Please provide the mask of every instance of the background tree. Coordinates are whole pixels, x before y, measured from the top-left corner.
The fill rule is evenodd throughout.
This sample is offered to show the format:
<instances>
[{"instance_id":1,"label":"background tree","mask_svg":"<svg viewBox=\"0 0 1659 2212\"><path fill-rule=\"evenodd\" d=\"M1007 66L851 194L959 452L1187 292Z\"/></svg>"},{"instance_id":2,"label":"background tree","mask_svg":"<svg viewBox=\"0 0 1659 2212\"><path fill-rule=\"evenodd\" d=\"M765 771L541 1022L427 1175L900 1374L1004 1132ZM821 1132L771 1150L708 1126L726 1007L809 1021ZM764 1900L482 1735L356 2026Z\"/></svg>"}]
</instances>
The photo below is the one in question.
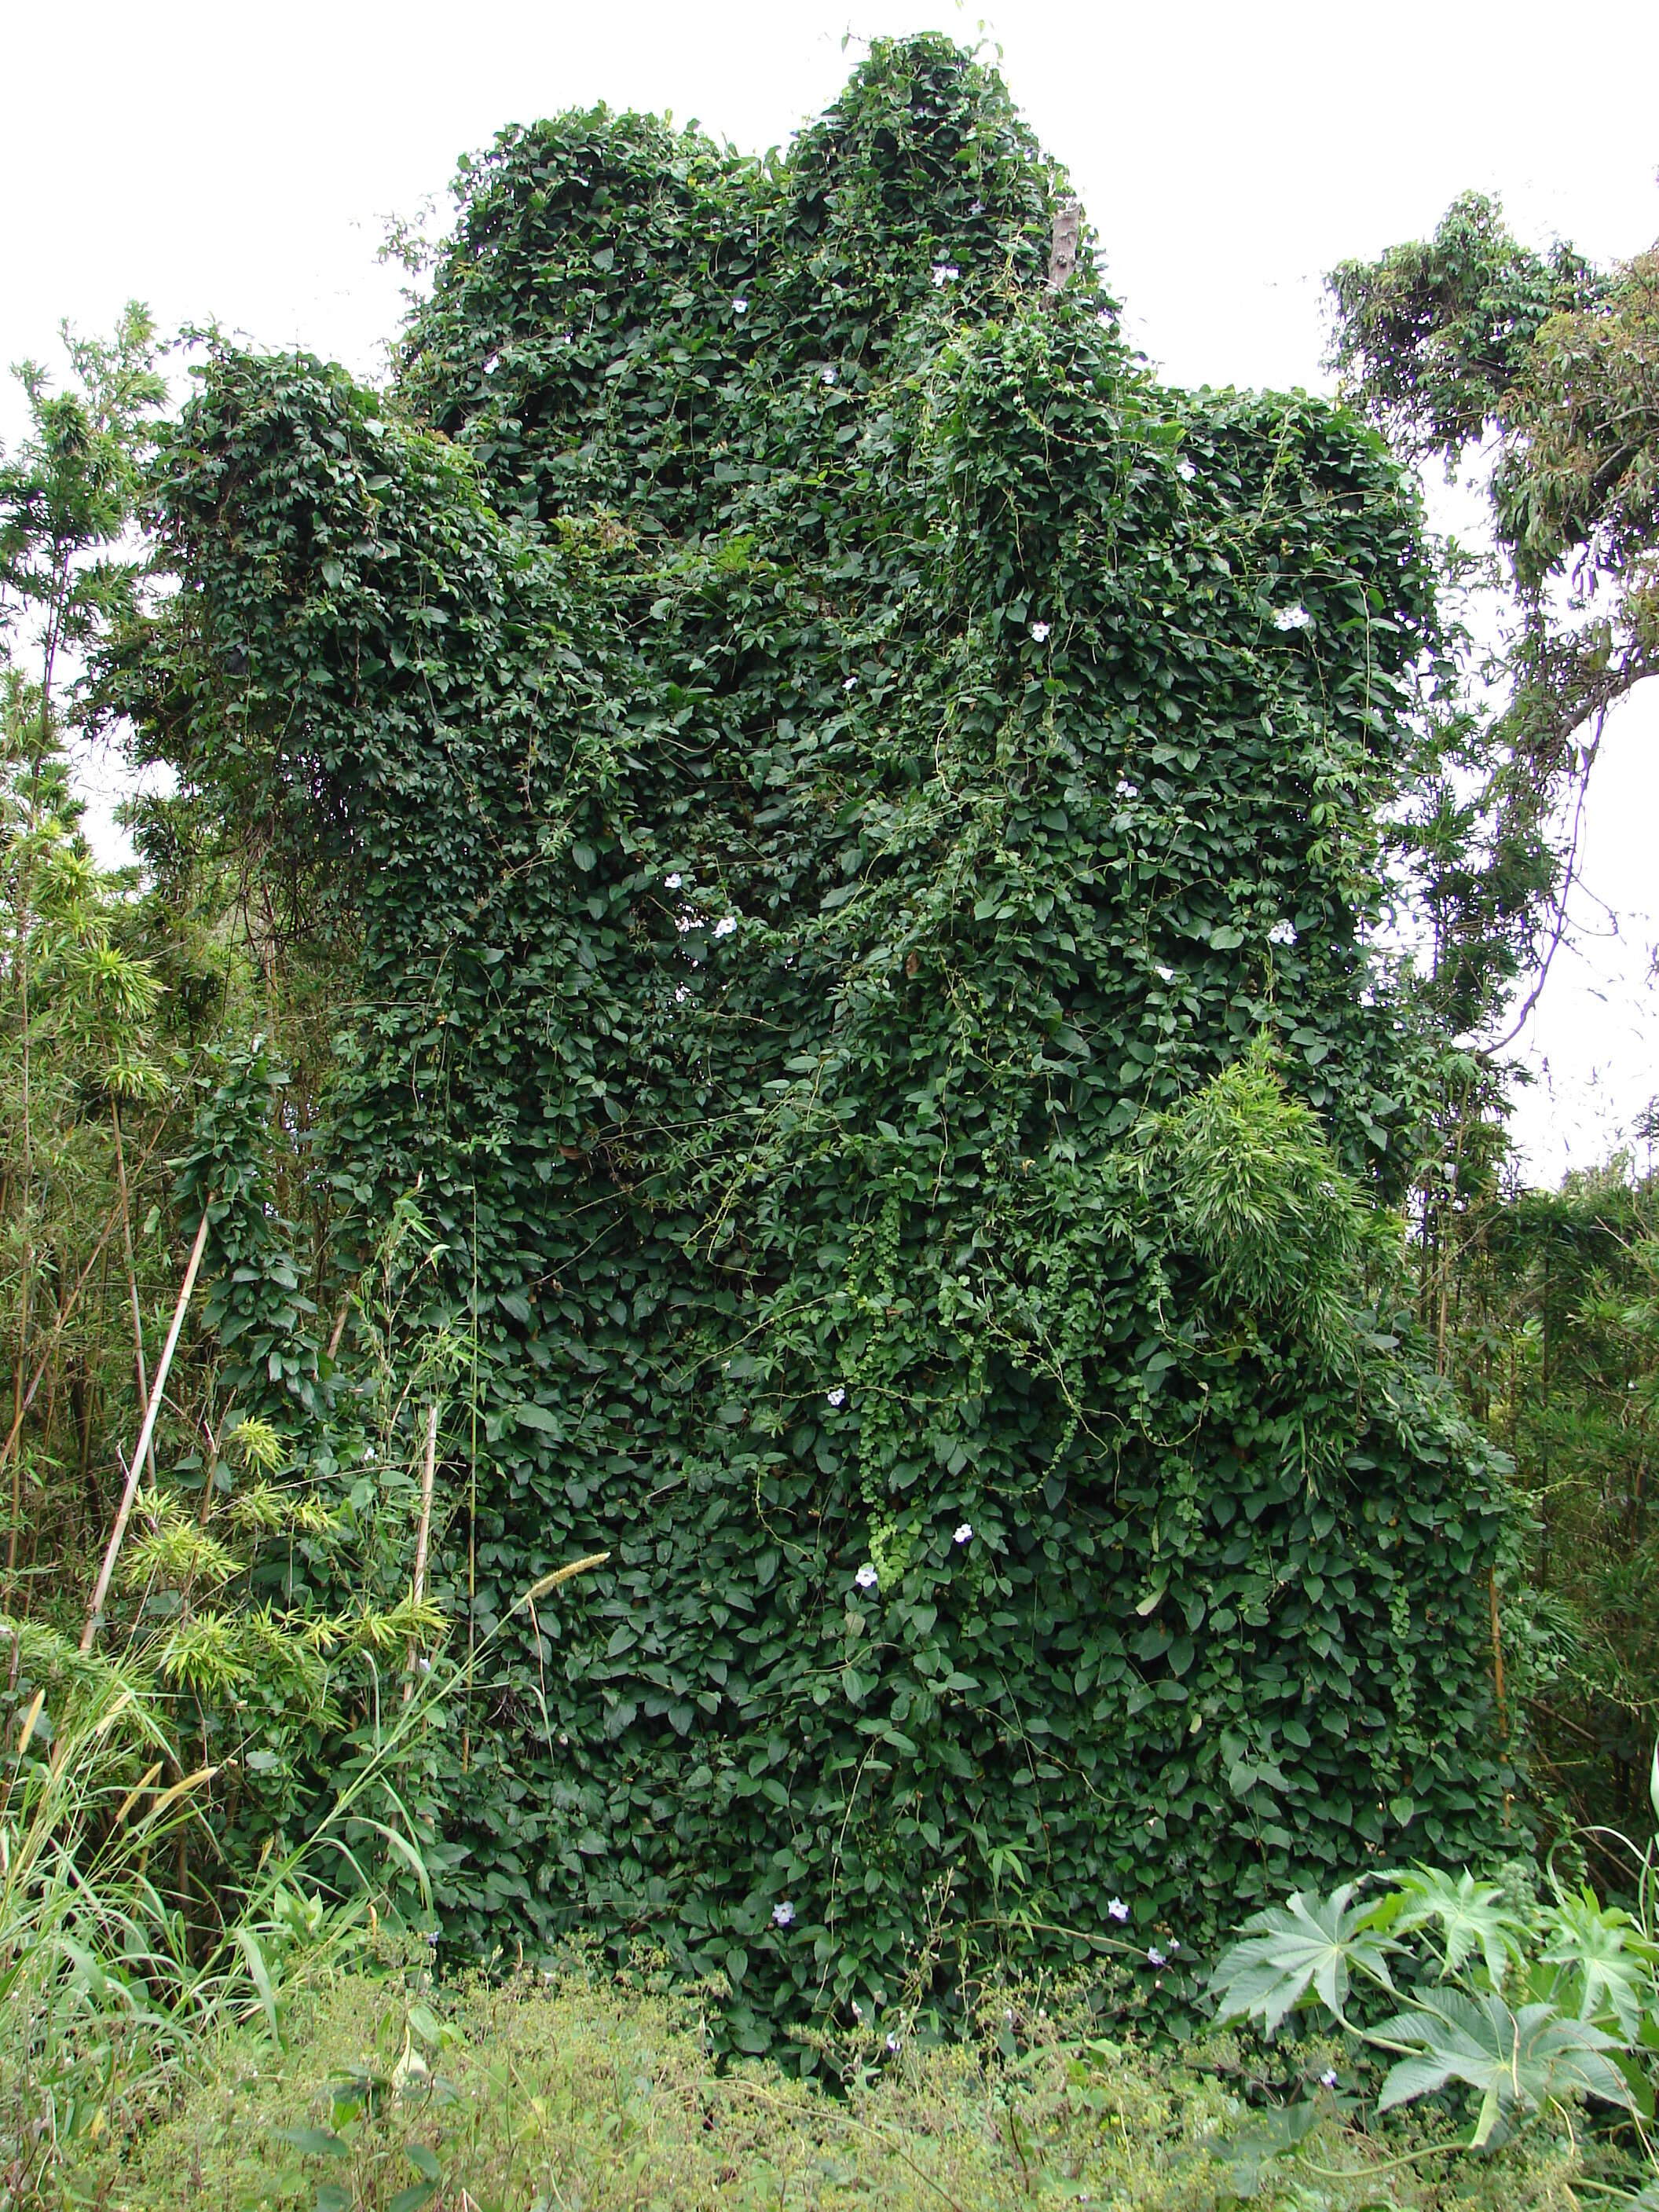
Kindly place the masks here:
<instances>
[{"instance_id":1,"label":"background tree","mask_svg":"<svg viewBox=\"0 0 1659 2212\"><path fill-rule=\"evenodd\" d=\"M1334 357L1346 392L1409 455L1472 468L1483 483L1515 623L1491 676L1499 702L1495 714L1464 718L1447 750L1446 799L1422 848L1436 896L1446 905L1467 1028L1494 1020L1514 976L1537 963L1540 977L1564 924L1578 810L1610 708L1659 667L1659 251L1600 270L1565 244L1541 255L1512 237L1495 202L1470 193L1449 209L1431 240L1394 246L1373 263L1346 262L1328 279L1336 318Z\"/></svg>"}]
</instances>

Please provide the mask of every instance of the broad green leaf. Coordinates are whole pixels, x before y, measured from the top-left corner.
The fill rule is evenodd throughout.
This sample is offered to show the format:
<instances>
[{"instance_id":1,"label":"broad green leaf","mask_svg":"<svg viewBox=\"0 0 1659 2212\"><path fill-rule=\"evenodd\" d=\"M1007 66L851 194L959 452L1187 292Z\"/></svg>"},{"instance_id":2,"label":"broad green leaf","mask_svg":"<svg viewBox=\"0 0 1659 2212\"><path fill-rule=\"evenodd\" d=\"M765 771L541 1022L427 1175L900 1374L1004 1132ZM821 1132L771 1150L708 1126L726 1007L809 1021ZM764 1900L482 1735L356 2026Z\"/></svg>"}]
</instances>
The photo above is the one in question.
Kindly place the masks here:
<instances>
[{"instance_id":1,"label":"broad green leaf","mask_svg":"<svg viewBox=\"0 0 1659 2212\"><path fill-rule=\"evenodd\" d=\"M348 2146L338 2136L328 2130L313 2127L275 2130L275 2139L287 2143L305 2154L337 2157L347 2155Z\"/></svg>"},{"instance_id":2,"label":"broad green leaf","mask_svg":"<svg viewBox=\"0 0 1659 2212\"><path fill-rule=\"evenodd\" d=\"M1642 2016L1659 2002L1654 1977L1659 1948L1647 1942L1630 1916L1616 1907L1602 1907L1589 1889L1562 1893L1547 1914L1548 1937L1540 1956L1547 1963L1565 1968L1577 1983L1577 2014L1586 2021L1611 2014L1626 2039L1636 2037Z\"/></svg>"},{"instance_id":3,"label":"broad green leaf","mask_svg":"<svg viewBox=\"0 0 1659 2212\"><path fill-rule=\"evenodd\" d=\"M1412 2009L1393 2017L1367 2039L1385 2048L1408 2048L1385 2079L1378 2109L1386 2111L1457 2082L1476 2092L1482 2100L1472 2144L1487 2142L1498 2118L1512 2112L1530 2114L1582 2094L1624 2108L1635 2109L1628 2086L1608 2055L1619 2050L1613 2039L1590 2023L1566 2018L1553 2004L1532 2002L1514 2012L1495 1991L1478 2002L1451 1988L1425 1995Z\"/></svg>"},{"instance_id":4,"label":"broad green leaf","mask_svg":"<svg viewBox=\"0 0 1659 2212\"><path fill-rule=\"evenodd\" d=\"M1313 1992L1335 2020L1344 2019L1352 1975L1355 1970L1392 1990L1388 1956L1396 1948L1375 1930L1376 1906L1350 1907L1356 1886L1347 1883L1323 1899L1316 1893L1297 1893L1281 1906L1259 1912L1244 1923L1240 1940L1223 1953L1212 1974L1210 1988L1218 2000L1218 2022L1249 2016L1259 2017L1269 2035Z\"/></svg>"},{"instance_id":5,"label":"broad green leaf","mask_svg":"<svg viewBox=\"0 0 1659 2212\"><path fill-rule=\"evenodd\" d=\"M556 1437L562 1434L562 1425L556 1414L533 1402L520 1402L514 1409L514 1415L520 1425Z\"/></svg>"},{"instance_id":6,"label":"broad green leaf","mask_svg":"<svg viewBox=\"0 0 1659 2212\"><path fill-rule=\"evenodd\" d=\"M1442 1974L1443 1978L1455 1978L1472 1951L1478 1947L1492 1986L1501 1987L1509 1961L1522 1958L1528 1925L1494 1883L1478 1881L1467 1870L1455 1877L1438 1868L1418 1867L1407 1871L1396 1870L1380 1878L1395 1885L1392 1894L1381 1904L1380 1918L1394 1936L1402 1936L1437 1923L1443 1934Z\"/></svg>"}]
</instances>

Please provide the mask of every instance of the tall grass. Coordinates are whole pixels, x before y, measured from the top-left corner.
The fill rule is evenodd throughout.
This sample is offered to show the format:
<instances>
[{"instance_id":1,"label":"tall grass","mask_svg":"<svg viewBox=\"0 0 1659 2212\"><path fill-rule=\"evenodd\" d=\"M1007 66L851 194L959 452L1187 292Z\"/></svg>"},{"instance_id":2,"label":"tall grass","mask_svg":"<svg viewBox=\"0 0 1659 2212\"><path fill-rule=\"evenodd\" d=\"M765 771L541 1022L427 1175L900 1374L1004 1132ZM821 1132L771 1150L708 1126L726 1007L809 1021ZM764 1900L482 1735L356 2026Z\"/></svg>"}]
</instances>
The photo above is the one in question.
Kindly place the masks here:
<instances>
[{"instance_id":1,"label":"tall grass","mask_svg":"<svg viewBox=\"0 0 1659 2212\"><path fill-rule=\"evenodd\" d=\"M0 1622L0 1633L25 1636L32 1674L51 1678L59 1713L52 1725L43 1687L21 1713L0 1783L0 2209L48 2201L81 2150L142 2129L171 2094L180 2071L220 2030L259 2018L280 2038L285 2006L295 1988L343 1961L375 1920L388 1864L424 1887L424 1867L398 1785L398 1762L430 1717L429 1695L397 1710L342 1784L322 1820L291 1850L269 1855L253 1879L231 1890L231 1909L204 1925L198 1885L187 1915L179 1874L182 1845L210 1862L216 1855L207 1796L215 1769L186 1769L155 1697L136 1671L73 1653L49 1633Z\"/></svg>"},{"instance_id":2,"label":"tall grass","mask_svg":"<svg viewBox=\"0 0 1659 2212\"><path fill-rule=\"evenodd\" d=\"M217 1769L187 1766L167 1727L168 1700L146 1673L143 1650L116 1660L80 1651L52 1631L0 1618L0 1644L9 1643L40 1687L21 1715L0 1782L0 2212L55 2202L82 2154L141 2132L227 2032L258 2024L280 2045L293 1999L345 1966L402 1901L430 1910L430 1886L407 1780L440 1708L464 1692L505 1621L461 1662L438 1656L407 1693L380 1696L327 1808L293 1845L268 1851L250 1878L188 1888L182 1872L187 1851L217 1861L210 1788ZM556 1571L526 1593L507 1617L608 1557L599 1553Z\"/></svg>"}]
</instances>

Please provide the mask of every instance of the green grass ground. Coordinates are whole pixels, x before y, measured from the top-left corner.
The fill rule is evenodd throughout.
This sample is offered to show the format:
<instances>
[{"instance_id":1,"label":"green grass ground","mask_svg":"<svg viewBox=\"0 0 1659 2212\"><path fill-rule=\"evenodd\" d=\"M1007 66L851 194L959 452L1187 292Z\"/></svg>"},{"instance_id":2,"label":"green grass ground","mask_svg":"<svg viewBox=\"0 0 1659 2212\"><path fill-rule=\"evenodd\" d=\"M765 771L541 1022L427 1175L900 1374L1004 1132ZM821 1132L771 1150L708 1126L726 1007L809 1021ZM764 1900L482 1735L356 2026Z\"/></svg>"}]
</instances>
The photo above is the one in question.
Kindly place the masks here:
<instances>
[{"instance_id":1,"label":"green grass ground","mask_svg":"<svg viewBox=\"0 0 1659 2212\"><path fill-rule=\"evenodd\" d=\"M520 1977L415 1996L402 1979L350 1974L295 2003L281 2051L264 2036L233 2039L122 2164L86 2179L102 2206L200 2212L633 2212L718 2207L738 2212L981 2212L1042 2203L1111 2207L1115 2212L1200 2212L1253 2188L1261 2207L1483 2206L1497 2212L1574 2207L1579 2169L1562 2148L1505 2149L1491 2157L1397 2162L1407 2139L1384 2145L1347 2130L1333 2106L1296 2158L1254 2173L1237 2133L1248 2119L1224 2074L1104 2043L1070 2044L1044 2015L994 2016L982 2045L886 2055L880 2073L838 2099L767 2065L717 2070L704 2054L695 2010L597 1978Z\"/></svg>"}]
</instances>

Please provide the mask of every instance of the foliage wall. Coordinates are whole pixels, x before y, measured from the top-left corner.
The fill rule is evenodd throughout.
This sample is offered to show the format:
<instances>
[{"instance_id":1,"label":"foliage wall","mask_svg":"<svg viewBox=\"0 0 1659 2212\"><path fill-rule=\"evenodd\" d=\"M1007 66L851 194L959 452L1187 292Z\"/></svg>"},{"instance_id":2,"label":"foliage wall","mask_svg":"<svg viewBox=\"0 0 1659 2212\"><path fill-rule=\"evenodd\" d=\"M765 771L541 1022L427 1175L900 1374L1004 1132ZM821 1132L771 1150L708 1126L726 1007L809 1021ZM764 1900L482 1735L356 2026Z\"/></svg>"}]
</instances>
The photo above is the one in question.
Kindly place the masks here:
<instances>
[{"instance_id":1,"label":"foliage wall","mask_svg":"<svg viewBox=\"0 0 1659 2212\"><path fill-rule=\"evenodd\" d=\"M880 47L785 158L755 163L649 119L593 112L508 133L460 178L459 222L387 397L312 360L214 351L165 458L155 524L178 582L121 679L146 744L362 942L358 997L319 1161L362 1245L411 1188L444 1238L434 1321L479 1331L445 1413L441 1558L459 1634L485 1635L538 1573L601 1545L611 1567L508 1623L447 1791L451 1927L470 1939L647 1929L732 1983L732 2033L757 2049L804 2013L888 2000L930 1911L949 1945L990 1944L1012 1919L1063 1954L1121 1898L1142 1945L1194 1944L1247 1899L1375 1850L1456 1860L1492 1839L1504 1780L1492 1745L1488 1577L1504 1522L1495 1468L1376 1310L1423 1052L1368 953L1380 817L1400 780L1405 678L1432 641L1432 594L1413 505L1377 436L1311 399L1167 391L1127 349L1089 264L1054 298L1043 286L1058 177L981 67L935 39Z\"/></svg>"}]
</instances>

